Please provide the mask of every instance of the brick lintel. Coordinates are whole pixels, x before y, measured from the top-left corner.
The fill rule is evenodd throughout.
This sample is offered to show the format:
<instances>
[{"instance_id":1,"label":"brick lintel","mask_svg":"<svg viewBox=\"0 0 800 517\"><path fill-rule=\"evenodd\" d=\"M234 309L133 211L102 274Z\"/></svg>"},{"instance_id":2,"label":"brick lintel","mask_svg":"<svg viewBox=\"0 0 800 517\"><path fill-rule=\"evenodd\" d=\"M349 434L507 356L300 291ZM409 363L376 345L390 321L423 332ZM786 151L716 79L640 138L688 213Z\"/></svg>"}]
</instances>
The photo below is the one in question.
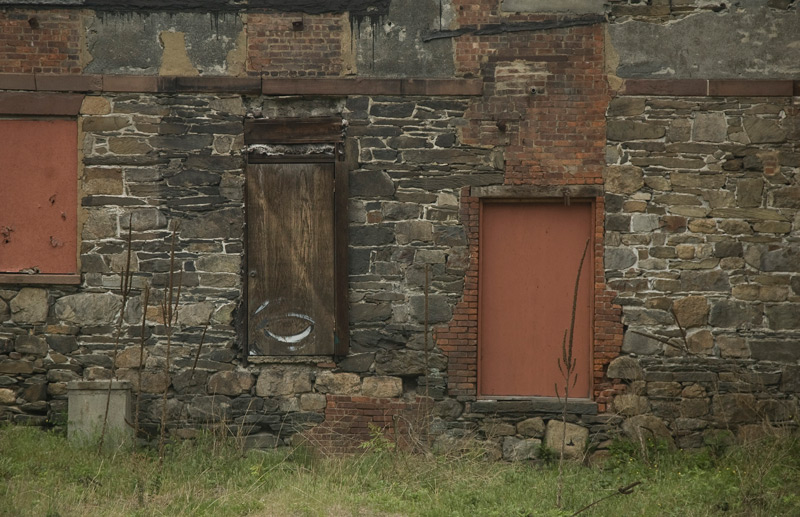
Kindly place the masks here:
<instances>
[{"instance_id":1,"label":"brick lintel","mask_svg":"<svg viewBox=\"0 0 800 517\"><path fill-rule=\"evenodd\" d=\"M0 74L0 90L18 90L22 91L100 93L106 92L157 93L191 92L196 93L231 93L277 95L411 95L438 96L476 96L483 94L483 80L476 78L413 78L397 79L375 78L271 78L263 76L243 77L192 77L170 76L18 74Z\"/></svg>"}]
</instances>

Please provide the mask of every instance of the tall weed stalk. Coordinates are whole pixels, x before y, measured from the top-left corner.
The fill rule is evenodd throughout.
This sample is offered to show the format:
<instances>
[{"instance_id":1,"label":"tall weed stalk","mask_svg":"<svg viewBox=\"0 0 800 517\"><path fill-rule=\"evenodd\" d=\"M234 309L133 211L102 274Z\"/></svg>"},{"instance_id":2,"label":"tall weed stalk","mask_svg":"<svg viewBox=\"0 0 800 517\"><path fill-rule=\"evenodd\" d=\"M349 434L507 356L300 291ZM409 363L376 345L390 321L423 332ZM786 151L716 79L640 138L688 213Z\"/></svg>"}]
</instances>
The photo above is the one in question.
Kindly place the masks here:
<instances>
[{"instance_id":1,"label":"tall weed stalk","mask_svg":"<svg viewBox=\"0 0 800 517\"><path fill-rule=\"evenodd\" d=\"M587 239L577 271L573 295L570 324L569 329L565 330L562 342L562 357L558 359L558 368L564 382L564 393L562 409L562 434L560 446L557 483L557 507L562 509L563 501L563 472L566 441L566 430L568 403L570 387L574 387L578 379L578 375L576 371L577 361L573 356L574 330L580 279L583 266L591 239ZM555 389L557 397L561 400L557 383Z\"/></svg>"}]
</instances>

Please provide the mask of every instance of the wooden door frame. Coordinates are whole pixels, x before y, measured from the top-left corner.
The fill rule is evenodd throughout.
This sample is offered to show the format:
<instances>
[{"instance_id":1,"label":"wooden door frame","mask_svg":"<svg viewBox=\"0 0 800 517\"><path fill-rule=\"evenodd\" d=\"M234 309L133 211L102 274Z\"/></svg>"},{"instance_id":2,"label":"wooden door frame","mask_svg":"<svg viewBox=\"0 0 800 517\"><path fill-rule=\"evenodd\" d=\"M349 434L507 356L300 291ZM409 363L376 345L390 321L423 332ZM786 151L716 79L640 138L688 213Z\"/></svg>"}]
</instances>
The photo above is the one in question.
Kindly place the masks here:
<instances>
[{"instance_id":1,"label":"wooden door frame","mask_svg":"<svg viewBox=\"0 0 800 517\"><path fill-rule=\"evenodd\" d=\"M580 186L505 186L473 187L471 194L479 200L478 229L478 252L480 256L483 245L483 203L588 203L591 207L591 238L588 259L592 265L590 269L593 276L591 280L592 290L590 313L589 371L587 372L589 384L589 399L593 399L595 384L594 374L596 327L596 306L598 291L595 280L596 236L598 199L602 199L603 187L578 185ZM480 306L482 296L483 260L478 259L477 285L478 295L476 353L476 366L475 397L479 400L553 399L557 397L527 396L502 396L482 394L481 355L483 345L482 340L482 313ZM587 400L582 397L570 397L576 399Z\"/></svg>"},{"instance_id":2,"label":"wooden door frame","mask_svg":"<svg viewBox=\"0 0 800 517\"><path fill-rule=\"evenodd\" d=\"M348 258L348 220L349 172L357 166L357 143L352 139L344 138L342 117L313 117L311 118L251 119L245 121L245 144L331 144L333 148L331 153L296 155L261 156L256 153L247 153L245 168L252 164L277 163L328 163L334 165L334 196L333 200L334 218L333 226L334 250L334 357L345 356L349 351ZM247 203L244 202L245 214L243 276L243 337L245 345L245 357L251 360L249 338L248 259ZM245 181L245 201L249 182Z\"/></svg>"}]
</instances>

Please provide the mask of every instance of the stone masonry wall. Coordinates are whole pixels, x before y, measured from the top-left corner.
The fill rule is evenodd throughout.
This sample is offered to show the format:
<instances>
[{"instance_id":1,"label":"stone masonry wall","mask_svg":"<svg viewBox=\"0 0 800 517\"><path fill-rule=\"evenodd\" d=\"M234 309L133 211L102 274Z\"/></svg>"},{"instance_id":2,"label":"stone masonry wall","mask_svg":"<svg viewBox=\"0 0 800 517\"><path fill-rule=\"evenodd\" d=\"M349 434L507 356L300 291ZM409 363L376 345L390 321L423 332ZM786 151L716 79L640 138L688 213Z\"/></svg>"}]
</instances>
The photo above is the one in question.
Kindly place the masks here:
<instances>
[{"instance_id":1,"label":"stone masonry wall","mask_svg":"<svg viewBox=\"0 0 800 517\"><path fill-rule=\"evenodd\" d=\"M797 105L789 98L617 97L609 106L606 188L606 276L609 287L617 291L625 330L622 353L639 358L644 373L619 377L629 381L629 394L615 399L614 410L641 419L658 418L686 446L697 446L704 431L764 421L789 423L798 413L796 367L790 366L800 360L800 254L797 247L800 234L800 161ZM620 370L612 363L607 376L615 378Z\"/></svg>"}]
</instances>

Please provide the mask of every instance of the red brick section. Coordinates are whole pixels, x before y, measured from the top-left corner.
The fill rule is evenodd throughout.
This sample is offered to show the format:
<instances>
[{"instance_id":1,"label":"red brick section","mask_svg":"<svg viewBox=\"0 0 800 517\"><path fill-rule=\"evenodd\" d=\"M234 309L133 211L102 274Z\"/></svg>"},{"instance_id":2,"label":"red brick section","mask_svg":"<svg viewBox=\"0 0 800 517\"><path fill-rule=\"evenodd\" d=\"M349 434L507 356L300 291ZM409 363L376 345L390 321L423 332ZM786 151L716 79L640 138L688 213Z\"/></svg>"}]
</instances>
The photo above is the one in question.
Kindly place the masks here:
<instances>
[{"instance_id":1,"label":"red brick section","mask_svg":"<svg viewBox=\"0 0 800 517\"><path fill-rule=\"evenodd\" d=\"M604 72L604 27L596 25L486 36L464 36L454 39L458 75L484 77L484 97L474 99L466 115L469 123L462 132L462 143L488 147L499 146L505 149L505 185L529 185L602 184L606 138L605 113L610 96ZM466 275L464 297L456 307L450 324L435 331L436 342L448 357L448 393L463 400L477 397L479 222L480 201L465 187L461 194L461 220L467 231L471 261ZM604 373L608 363L620 353L622 341L621 308L613 303L616 293L606 290L603 263L604 237L604 203L601 197L595 199L595 313L593 355L593 395L602 411L616 389ZM500 16L497 10L498 3L485 0L453 0L460 26L545 20L543 16L520 15Z\"/></svg>"},{"instance_id":2,"label":"red brick section","mask_svg":"<svg viewBox=\"0 0 800 517\"><path fill-rule=\"evenodd\" d=\"M375 437L370 425L375 429L380 429L386 439L402 448L414 448L420 445L419 440L425 440L427 435L427 424L430 420L431 400L420 396L412 401L394 398L378 398L359 396L327 395L327 406L325 410L325 421L305 434L305 438L314 446L327 453L348 453L355 452L361 448L361 444Z\"/></svg>"},{"instance_id":3,"label":"red brick section","mask_svg":"<svg viewBox=\"0 0 800 517\"><path fill-rule=\"evenodd\" d=\"M346 71L342 52L345 30L349 30L349 19L343 14L304 15L300 14L271 12L260 14L249 14L247 20L247 69L249 73L262 74L267 77L322 77L343 75ZM303 22L302 30L294 30L293 22Z\"/></svg>"},{"instance_id":4,"label":"red brick section","mask_svg":"<svg viewBox=\"0 0 800 517\"><path fill-rule=\"evenodd\" d=\"M80 11L54 10L39 11L31 10L0 11L0 70L5 73L21 73L76 74L81 73L80 54L80 32L82 28ZM35 17L33 24L28 22Z\"/></svg>"}]
</instances>

